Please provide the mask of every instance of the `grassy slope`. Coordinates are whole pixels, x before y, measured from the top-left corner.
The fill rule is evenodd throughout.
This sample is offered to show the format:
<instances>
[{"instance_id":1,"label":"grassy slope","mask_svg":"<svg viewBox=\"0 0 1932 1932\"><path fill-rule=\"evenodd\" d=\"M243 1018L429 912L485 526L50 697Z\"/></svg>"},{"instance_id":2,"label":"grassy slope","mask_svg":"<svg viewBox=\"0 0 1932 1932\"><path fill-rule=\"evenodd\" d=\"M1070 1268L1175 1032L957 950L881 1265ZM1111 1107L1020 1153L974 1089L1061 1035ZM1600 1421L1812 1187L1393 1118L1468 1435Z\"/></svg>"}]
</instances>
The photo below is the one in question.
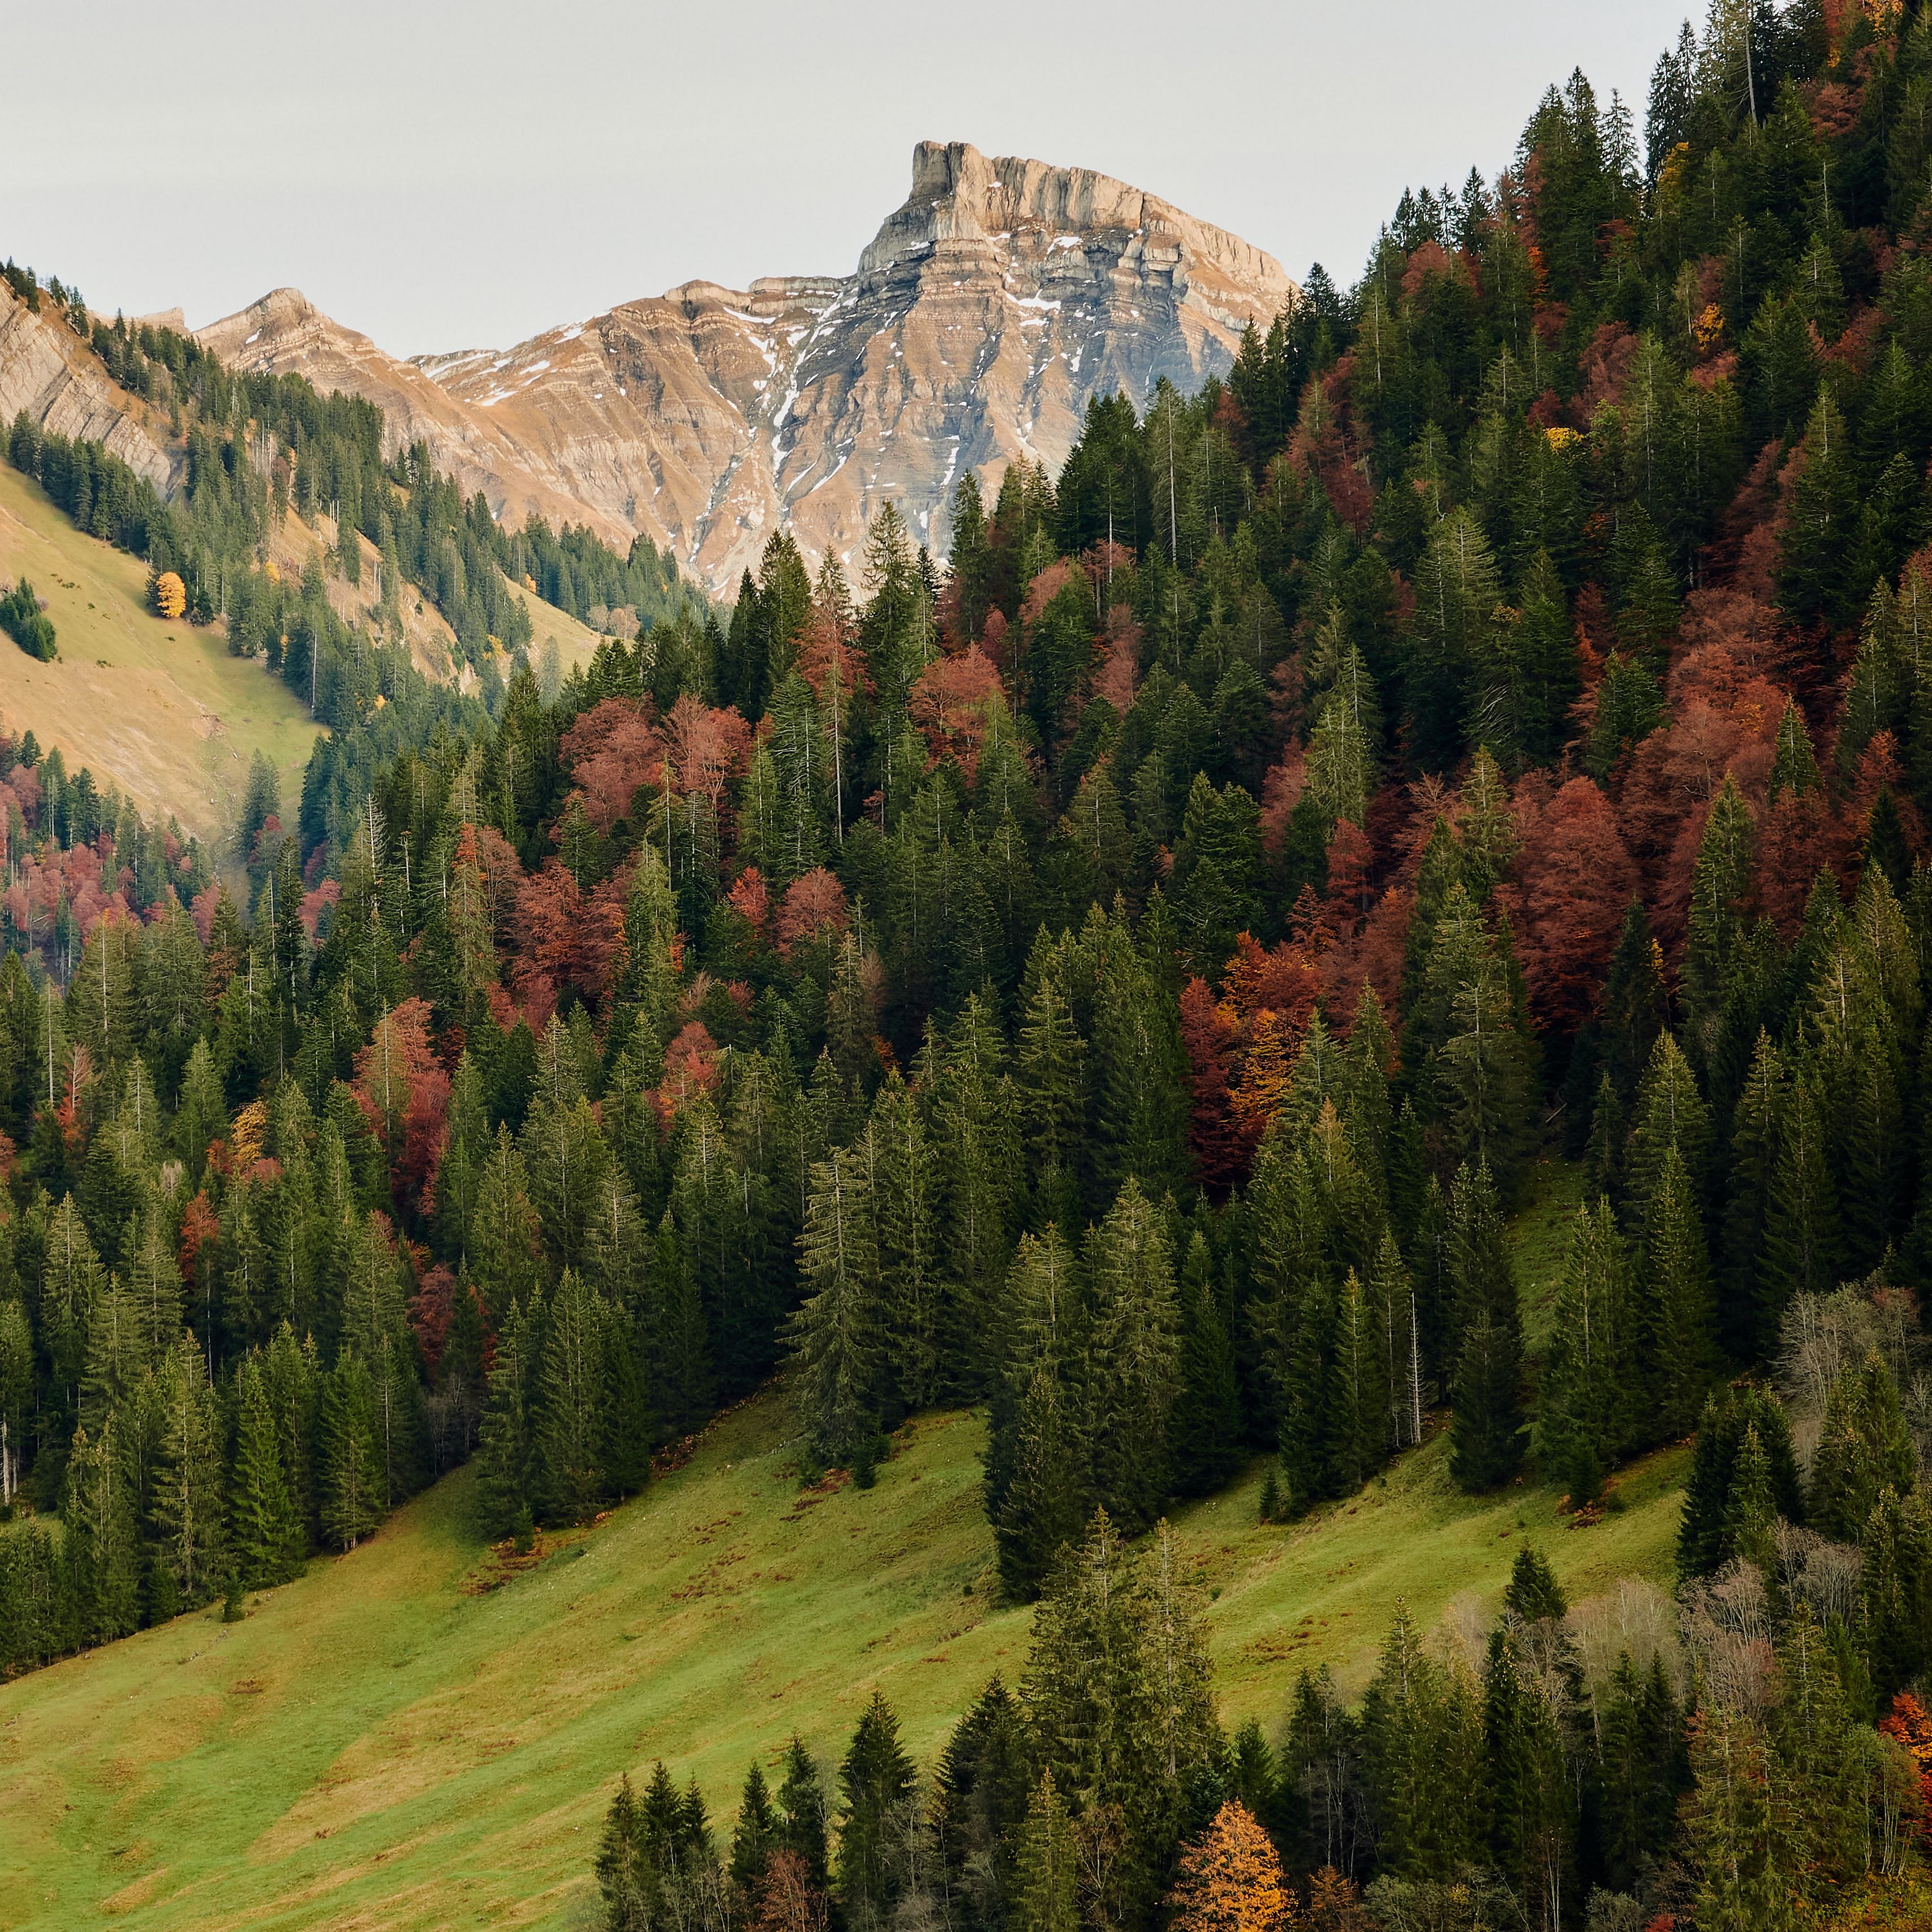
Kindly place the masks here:
<instances>
[{"instance_id":1,"label":"grassy slope","mask_svg":"<svg viewBox=\"0 0 1932 1932\"><path fill-rule=\"evenodd\" d=\"M84 765L134 799L146 814L174 814L186 830L208 838L232 824L255 752L265 751L279 768L285 802L299 799L302 772L316 734L304 706L262 664L231 657L220 637L154 617L146 607L146 568L134 559L77 531L33 482L0 464L0 578L29 578L56 625L60 658L41 664L0 634L0 710L10 730L32 729L44 746L59 746L70 770Z\"/></svg>"},{"instance_id":2,"label":"grassy slope","mask_svg":"<svg viewBox=\"0 0 1932 1932\"><path fill-rule=\"evenodd\" d=\"M0 1926L76 1927L127 1912L143 1927L579 1924L596 1826L616 1773L658 1757L701 1778L716 1810L728 1814L746 1764L800 1727L823 1752L838 1748L875 1684L898 1708L911 1748L929 1760L952 1719L989 1672L1018 1672L1030 1614L994 1604L978 1485L981 1423L968 1414L927 1417L905 1431L874 1492L800 1497L790 1474L784 1405L766 1396L721 1421L689 1466L537 1568L484 1594L466 1590L489 1562L466 1526L470 1477L459 1474L402 1512L370 1544L258 1600L236 1627L209 1610L0 1688ZM1353 1499L1288 1530L1256 1526L1258 1473L1176 1518L1185 1568L1205 1585L1224 1714L1276 1723L1297 1668L1326 1660L1358 1688L1399 1595L1428 1624L1458 1594L1494 1605L1516 1549L1534 1537L1578 1596L1626 1574L1664 1574L1676 1519L1682 1454L1672 1452L1626 1479L1627 1507L1589 1530L1564 1530L1548 1493L1522 1488L1478 1502L1453 1492L1439 1438Z\"/></svg>"},{"instance_id":3,"label":"grassy slope","mask_svg":"<svg viewBox=\"0 0 1932 1932\"><path fill-rule=\"evenodd\" d=\"M254 752L264 750L278 766L284 806L293 809L316 732L304 704L263 665L231 656L220 634L159 620L146 607L146 568L135 559L76 530L34 484L0 463L0 581L27 576L49 607L61 654L50 665L32 659L0 633L0 713L11 730L33 730L44 747L59 746L70 769L86 764L153 815L175 814L186 832L220 838L235 822ZM564 671L589 662L599 639L586 626L515 585L511 587L532 619L532 660L554 638ZM418 617L412 592L405 614L414 656L435 675L447 673L450 632L430 605ZM283 567L294 570L334 532L324 518L319 536L291 518L275 554ZM359 593L331 580L339 610L364 610L374 590L375 554L365 545L364 586Z\"/></svg>"}]
</instances>

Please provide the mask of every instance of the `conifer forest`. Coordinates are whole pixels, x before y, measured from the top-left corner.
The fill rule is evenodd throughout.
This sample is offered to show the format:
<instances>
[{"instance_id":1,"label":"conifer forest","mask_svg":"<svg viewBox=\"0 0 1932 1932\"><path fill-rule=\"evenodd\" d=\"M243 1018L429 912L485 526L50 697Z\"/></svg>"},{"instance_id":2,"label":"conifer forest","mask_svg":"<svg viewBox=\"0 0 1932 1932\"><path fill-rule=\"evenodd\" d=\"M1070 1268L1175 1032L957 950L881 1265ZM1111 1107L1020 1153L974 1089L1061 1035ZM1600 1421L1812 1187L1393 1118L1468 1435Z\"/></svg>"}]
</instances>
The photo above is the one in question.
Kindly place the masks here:
<instances>
[{"instance_id":1,"label":"conifer forest","mask_svg":"<svg viewBox=\"0 0 1932 1932\"><path fill-rule=\"evenodd\" d=\"M1094 400L1064 466L959 478L941 559L885 503L850 568L774 533L730 599L714 605L644 538L622 556L585 528L505 527L413 448L385 456L380 411L290 376L241 376L169 328L92 321L76 294L8 264L8 281L185 436L185 484L166 498L102 446L13 423L3 452L79 528L138 557L327 724L297 799L260 763L231 850L159 826L31 734L0 735L6 878L0 900L0 1672L11 1676L284 1581L466 1462L484 1537L514 1550L635 1496L713 1416L778 1379L795 1414L800 1481L873 1486L908 1418L944 1406L985 1416L984 1509L1000 1591L1035 1608L1024 1661L984 1686L929 1762L876 1694L839 1754L754 1762L731 1804L660 1762L608 1791L592 1918L614 1932L1745 1932L1932 1924L1932 11L1913 0L1720 0L1659 59L1642 115L1576 74L1537 104L1503 172L1405 194L1350 286L1317 268L1222 381ZM1462 1491L1546 1480L1587 1526L1637 1458L1690 1442L1676 1581L1599 1656L1543 1553L1520 1550L1499 1612L1452 1641L1398 1612L1360 1694L1304 1670L1276 1725L1222 1724L1198 1594L1172 1558L1166 1512L1264 1463L1263 1515L1284 1532L1440 1436ZM322 513L380 556L382 597L365 625L261 562L270 521ZM1553 1303L1528 1324L1510 1226L1558 1171L1580 1177ZM517 583L568 612L634 611L585 668L539 676ZM419 594L444 614L476 677L460 692L412 668L393 615ZM6 622L24 650L55 649L31 590Z\"/></svg>"}]
</instances>

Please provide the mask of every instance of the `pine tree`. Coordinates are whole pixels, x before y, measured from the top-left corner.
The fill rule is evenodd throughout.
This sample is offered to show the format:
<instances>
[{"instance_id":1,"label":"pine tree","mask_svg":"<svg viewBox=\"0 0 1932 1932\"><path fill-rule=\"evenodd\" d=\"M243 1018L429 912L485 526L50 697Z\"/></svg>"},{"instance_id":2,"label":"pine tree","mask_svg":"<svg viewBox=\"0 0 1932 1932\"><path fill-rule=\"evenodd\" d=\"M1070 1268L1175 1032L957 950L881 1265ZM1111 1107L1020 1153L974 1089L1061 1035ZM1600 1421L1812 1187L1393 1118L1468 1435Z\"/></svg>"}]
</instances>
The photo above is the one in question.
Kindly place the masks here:
<instances>
[{"instance_id":1,"label":"pine tree","mask_svg":"<svg viewBox=\"0 0 1932 1932\"><path fill-rule=\"evenodd\" d=\"M1594 1500L1608 1471L1627 1451L1639 1422L1633 1396L1637 1353L1624 1245L1607 1202L1600 1200L1596 1209L1580 1208L1571 1226L1569 1247L1552 1320L1550 1353L1543 1372L1536 1437L1538 1457L1552 1480L1567 1488L1574 1506Z\"/></svg>"},{"instance_id":2,"label":"pine tree","mask_svg":"<svg viewBox=\"0 0 1932 1932\"><path fill-rule=\"evenodd\" d=\"M1079 1924L1078 1854L1067 1811L1048 1768L1044 1772L1029 1803L1020 1836L1014 1880L1016 1919L1024 1932L1076 1932Z\"/></svg>"},{"instance_id":3,"label":"pine tree","mask_svg":"<svg viewBox=\"0 0 1932 1932\"><path fill-rule=\"evenodd\" d=\"M1463 1673L1438 1662L1425 1652L1406 1606L1400 1604L1361 1707L1361 1774L1365 1796L1380 1833L1377 1859L1382 1868L1412 1880L1448 1878L1475 1856L1481 1835L1482 1739L1480 1706Z\"/></svg>"},{"instance_id":4,"label":"pine tree","mask_svg":"<svg viewBox=\"0 0 1932 1932\"><path fill-rule=\"evenodd\" d=\"M913 1799L916 1783L916 1769L901 1744L896 1717L877 1690L859 1720L838 1776L843 1802L840 1820L836 1892L847 1924L857 1929L887 1924L905 1881L892 1855L895 1835L901 1826L902 1811Z\"/></svg>"},{"instance_id":5,"label":"pine tree","mask_svg":"<svg viewBox=\"0 0 1932 1932\"><path fill-rule=\"evenodd\" d=\"M1743 950L1745 932L1739 906L1748 888L1754 834L1750 808L1728 773L1712 806L1693 868L1688 930L1683 971L1683 994L1688 1028L1701 1063L1708 1065L1724 998Z\"/></svg>"},{"instance_id":6,"label":"pine tree","mask_svg":"<svg viewBox=\"0 0 1932 1932\"><path fill-rule=\"evenodd\" d=\"M192 1607L210 1598L219 1586L224 1569L219 1414L214 1391L209 1386L202 1356L191 1340L184 1336L176 1345L158 1372L159 1417L148 1483L149 1527L157 1567L166 1574L170 1600L176 1608Z\"/></svg>"},{"instance_id":7,"label":"pine tree","mask_svg":"<svg viewBox=\"0 0 1932 1932\"><path fill-rule=\"evenodd\" d=\"M781 1816L771 1797L761 1766L754 1760L748 1770L734 1832L729 1874L740 1898L748 1903L754 1898L763 1881L769 1859L780 1844Z\"/></svg>"},{"instance_id":8,"label":"pine tree","mask_svg":"<svg viewBox=\"0 0 1932 1932\"><path fill-rule=\"evenodd\" d=\"M1625 1652L1612 1675L1610 1696L1604 1710L1598 1759L1600 1766L1599 1828L1606 1880L1611 1886L1627 1894L1635 1892L1647 1862L1654 1859L1656 1846L1668 1841L1675 1830L1677 1796L1685 1778L1682 1718L1658 1657L1641 1680Z\"/></svg>"},{"instance_id":9,"label":"pine tree","mask_svg":"<svg viewBox=\"0 0 1932 1932\"><path fill-rule=\"evenodd\" d=\"M1334 1357L1330 1378L1328 1460L1336 1489L1342 1494L1352 1494L1386 1459L1393 1437L1388 1325L1383 1311L1376 1307L1352 1269L1342 1283L1334 1327Z\"/></svg>"},{"instance_id":10,"label":"pine tree","mask_svg":"<svg viewBox=\"0 0 1932 1932\"><path fill-rule=\"evenodd\" d=\"M254 1354L244 1360L236 1376L235 1440L229 1496L229 1543L236 1572L244 1587L256 1590L284 1581L301 1555L302 1534L283 1472L280 1441L260 1362Z\"/></svg>"},{"instance_id":11,"label":"pine tree","mask_svg":"<svg viewBox=\"0 0 1932 1932\"><path fill-rule=\"evenodd\" d=\"M133 1510L110 1418L91 1444L85 1430L76 1430L65 1473L62 1549L78 1640L88 1646L110 1641L131 1632L139 1622L139 1551Z\"/></svg>"},{"instance_id":12,"label":"pine tree","mask_svg":"<svg viewBox=\"0 0 1932 1932\"><path fill-rule=\"evenodd\" d=\"M1652 1204L1645 1256L1643 1380L1649 1394L1645 1407L1649 1428L1657 1439L1672 1440L1688 1434L1694 1427L1717 1364L1712 1342L1716 1312L1705 1238L1688 1170L1679 1150L1673 1145L1664 1156Z\"/></svg>"},{"instance_id":13,"label":"pine tree","mask_svg":"<svg viewBox=\"0 0 1932 1932\"><path fill-rule=\"evenodd\" d=\"M1684 1828L1688 1864L1698 1882L1694 1905L1698 1926L1717 1932L1775 1932L1792 1922L1790 1876L1782 1866L1774 1820L1771 1771L1766 1742L1746 1715L1719 1707L1697 1712L1690 1722L1690 1761L1693 1786L1684 1806Z\"/></svg>"},{"instance_id":14,"label":"pine tree","mask_svg":"<svg viewBox=\"0 0 1932 1932\"><path fill-rule=\"evenodd\" d=\"M1653 1229L1662 1173L1673 1151L1683 1167L1693 1206L1700 1208L1706 1197L1712 1134L1708 1113L1689 1062L1672 1035L1659 1034L1634 1106L1625 1171L1634 1229L1648 1239Z\"/></svg>"},{"instance_id":15,"label":"pine tree","mask_svg":"<svg viewBox=\"0 0 1932 1932\"><path fill-rule=\"evenodd\" d=\"M1811 1082L1802 1072L1792 1080L1780 1106L1777 1150L1772 1169L1763 1240L1760 1305L1762 1332L1772 1333L1784 1310L1798 1294L1826 1292L1838 1283L1840 1258L1840 1239L1836 1195L1825 1148L1823 1114Z\"/></svg>"},{"instance_id":16,"label":"pine tree","mask_svg":"<svg viewBox=\"0 0 1932 1932\"><path fill-rule=\"evenodd\" d=\"M1524 1424L1521 1402L1521 1334L1516 1288L1495 1187L1486 1163L1479 1160L1464 1166L1457 1176L1452 1214L1451 1262L1457 1340L1450 1392L1455 1409L1451 1466L1457 1482L1473 1492L1494 1488L1514 1475L1521 1460Z\"/></svg>"},{"instance_id":17,"label":"pine tree","mask_svg":"<svg viewBox=\"0 0 1932 1932\"><path fill-rule=\"evenodd\" d=\"M478 1503L484 1534L494 1539L526 1532L533 1518L534 1446L530 1408L534 1369L531 1358L532 1325L520 1301L512 1299L501 1322L490 1368L481 1427L478 1456Z\"/></svg>"},{"instance_id":18,"label":"pine tree","mask_svg":"<svg viewBox=\"0 0 1932 1932\"><path fill-rule=\"evenodd\" d=\"M850 1151L834 1149L826 1162L814 1166L801 1247L801 1284L807 1294L791 1328L792 1366L800 1408L814 1453L830 1465L844 1462L878 1432L884 1323L878 1283L878 1259L868 1163Z\"/></svg>"},{"instance_id":19,"label":"pine tree","mask_svg":"<svg viewBox=\"0 0 1932 1932\"><path fill-rule=\"evenodd\" d=\"M350 1550L378 1526L384 1514L385 1496L382 1454L377 1438L375 1390L368 1366L352 1348L344 1348L323 1382L319 1431L320 1514L324 1534L340 1550Z\"/></svg>"},{"instance_id":20,"label":"pine tree","mask_svg":"<svg viewBox=\"0 0 1932 1932\"><path fill-rule=\"evenodd\" d=\"M968 1381L948 1361L938 1220L940 1187L920 1108L895 1070L875 1096L869 1144L872 1166L871 1188L879 1265L880 1288L890 1382L900 1406L923 1408L938 1400L943 1389Z\"/></svg>"},{"instance_id":21,"label":"pine tree","mask_svg":"<svg viewBox=\"0 0 1932 1932\"><path fill-rule=\"evenodd\" d=\"M604 1904L606 1932L646 1932L651 1920L646 1904L647 1880L642 1842L642 1824L634 1794L626 1773L607 1811L593 1866Z\"/></svg>"},{"instance_id":22,"label":"pine tree","mask_svg":"<svg viewBox=\"0 0 1932 1932\"><path fill-rule=\"evenodd\" d=\"M1180 1382L1170 1421L1176 1487L1185 1494L1205 1495L1222 1486L1241 1460L1242 1426L1236 1364L1227 1323L1213 1278L1213 1264L1204 1235L1197 1228L1188 1244L1180 1294Z\"/></svg>"},{"instance_id":23,"label":"pine tree","mask_svg":"<svg viewBox=\"0 0 1932 1932\"><path fill-rule=\"evenodd\" d=\"M604 1353L610 1312L575 1270L566 1268L548 1304L537 1389L534 1430L538 1490L546 1521L572 1523L587 1520L604 1487L601 1456L605 1436L604 1398L607 1388Z\"/></svg>"},{"instance_id":24,"label":"pine tree","mask_svg":"<svg viewBox=\"0 0 1932 1932\"><path fill-rule=\"evenodd\" d=\"M1766 1031L1760 1028L1750 1066L1733 1112L1724 1216L1720 1308L1723 1334L1729 1352L1738 1360L1762 1359L1775 1345L1784 1296L1774 1275L1766 1272L1764 1242L1772 1209L1772 1190L1782 1135L1782 1116L1786 1094L1784 1062Z\"/></svg>"},{"instance_id":25,"label":"pine tree","mask_svg":"<svg viewBox=\"0 0 1932 1932\"><path fill-rule=\"evenodd\" d=\"M1032 1154L1036 1227L1055 1223L1070 1232L1077 1225L1078 1161L1087 1108L1086 1048L1050 959L1036 941L1039 974L1019 1028L1017 1069L1022 1101L1021 1128Z\"/></svg>"},{"instance_id":26,"label":"pine tree","mask_svg":"<svg viewBox=\"0 0 1932 1932\"><path fill-rule=\"evenodd\" d=\"M780 1834L783 1848L802 1860L811 1884L823 1890L828 1881L829 1868L825 1795L819 1769L802 1741L795 1734L788 1746L784 1760L785 1773L777 1800L782 1819Z\"/></svg>"},{"instance_id":27,"label":"pine tree","mask_svg":"<svg viewBox=\"0 0 1932 1932\"><path fill-rule=\"evenodd\" d=\"M1100 1226L1090 1236L1084 1258L1089 1278L1089 1376L1084 1394L1095 1490L1113 1515L1136 1529L1151 1522L1169 1486L1172 1468L1168 1429L1178 1360L1178 1315L1170 1255L1158 1214L1131 1178Z\"/></svg>"},{"instance_id":28,"label":"pine tree","mask_svg":"<svg viewBox=\"0 0 1932 1932\"><path fill-rule=\"evenodd\" d=\"M1574 1880L1578 1821L1564 1736L1546 1685L1514 1632L1500 1628L1490 1634L1483 1678L1483 1728L1491 1783L1488 1794L1492 1852L1531 1922L1558 1925Z\"/></svg>"},{"instance_id":29,"label":"pine tree","mask_svg":"<svg viewBox=\"0 0 1932 1932\"><path fill-rule=\"evenodd\" d=\"M1807 1489L1807 1522L1826 1536L1842 1542L1857 1541L1881 1492L1888 1488L1903 1496L1914 1486L1917 1459L1893 1376L1875 1354L1859 1368L1847 1364L1834 1378L1828 1394Z\"/></svg>"}]
</instances>

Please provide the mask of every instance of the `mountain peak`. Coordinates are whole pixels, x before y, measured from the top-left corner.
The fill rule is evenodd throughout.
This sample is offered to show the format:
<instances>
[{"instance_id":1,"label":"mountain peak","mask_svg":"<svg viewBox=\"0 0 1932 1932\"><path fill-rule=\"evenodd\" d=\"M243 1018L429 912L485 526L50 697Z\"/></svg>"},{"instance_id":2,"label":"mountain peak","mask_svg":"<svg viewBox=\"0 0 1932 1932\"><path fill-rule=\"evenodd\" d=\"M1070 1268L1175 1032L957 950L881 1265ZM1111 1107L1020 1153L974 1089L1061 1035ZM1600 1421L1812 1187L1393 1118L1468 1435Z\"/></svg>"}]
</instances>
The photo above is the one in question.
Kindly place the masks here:
<instances>
[{"instance_id":1,"label":"mountain peak","mask_svg":"<svg viewBox=\"0 0 1932 1932\"><path fill-rule=\"evenodd\" d=\"M728 592L778 526L788 524L807 550L855 556L871 516L892 500L920 539L941 549L952 490L970 468L992 490L1012 460L1058 464L1073 445L1088 398L1119 390L1141 403L1162 377L1186 391L1229 367L1247 323L1265 326L1296 292L1274 258L1163 200L1094 170L985 154L969 142L920 141L913 150L910 188L848 275L760 278L741 292L700 278L511 347L395 361L317 310L298 290L280 289L200 334L224 358L252 369L302 370L318 385L368 396L387 411L391 442L424 440L436 464L514 523L530 512L590 524L616 542L645 534L717 592Z\"/></svg>"}]
</instances>

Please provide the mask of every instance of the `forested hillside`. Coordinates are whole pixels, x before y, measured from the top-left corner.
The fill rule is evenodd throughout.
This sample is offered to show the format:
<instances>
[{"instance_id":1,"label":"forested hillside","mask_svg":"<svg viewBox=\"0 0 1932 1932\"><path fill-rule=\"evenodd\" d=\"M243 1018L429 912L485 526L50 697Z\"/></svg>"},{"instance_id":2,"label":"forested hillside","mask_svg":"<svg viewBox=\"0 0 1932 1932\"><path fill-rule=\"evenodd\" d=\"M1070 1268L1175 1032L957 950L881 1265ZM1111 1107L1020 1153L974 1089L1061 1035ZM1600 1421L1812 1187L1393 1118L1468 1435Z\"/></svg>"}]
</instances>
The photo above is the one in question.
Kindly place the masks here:
<instances>
[{"instance_id":1,"label":"forested hillside","mask_svg":"<svg viewBox=\"0 0 1932 1932\"><path fill-rule=\"evenodd\" d=\"M522 664L496 710L371 702L312 768L297 835L264 795L249 832L250 898L106 891L74 963L24 928L0 974L13 1211L0 1234L0 1407L29 1522L0 1538L0 1652L13 1669L284 1576L310 1550L352 1546L434 1473L472 1456L488 1532L520 1544L638 1489L652 1456L784 1367L800 1414L803 1475L874 1481L895 1425L938 1403L986 1406L986 1499L1006 1593L1041 1601L1024 1672L987 1690L922 1780L882 1701L864 1717L830 1800L805 1754L748 1784L728 1867L669 1776L616 1802L597 1867L613 1923L1112 1924L1281 1923L1288 1886L1324 1925L1780 1926L1918 1883L1932 1589L1921 1272L1932 1243L1924 1084L1932 752L1926 461L1932 442L1932 25L1913 7L1723 6L1660 63L1644 134L1578 75L1540 104L1501 179L1406 196L1353 289L1311 272L1300 302L1201 395L1096 403L1064 472L962 482L944 573L881 511L854 584L776 534L724 625L668 618L545 695ZM1291 1520L1445 1429L1456 1480L1482 1493L1540 1470L1587 1525L1634 1455L1696 1432L1676 1609L1588 1672L1554 1576L1526 1558L1498 1624L1438 1646L1400 1617L1360 1710L1310 1676L1282 1738L1221 1731L1198 1618L1159 1520L1265 1454L1268 1515ZM1556 1304L1527 1336L1506 1224L1567 1160L1585 1172ZM166 558L222 598L219 542L191 514ZM19 796L22 850L53 863L38 800ZM496 568L525 554L481 516L470 536Z\"/></svg>"}]
</instances>

